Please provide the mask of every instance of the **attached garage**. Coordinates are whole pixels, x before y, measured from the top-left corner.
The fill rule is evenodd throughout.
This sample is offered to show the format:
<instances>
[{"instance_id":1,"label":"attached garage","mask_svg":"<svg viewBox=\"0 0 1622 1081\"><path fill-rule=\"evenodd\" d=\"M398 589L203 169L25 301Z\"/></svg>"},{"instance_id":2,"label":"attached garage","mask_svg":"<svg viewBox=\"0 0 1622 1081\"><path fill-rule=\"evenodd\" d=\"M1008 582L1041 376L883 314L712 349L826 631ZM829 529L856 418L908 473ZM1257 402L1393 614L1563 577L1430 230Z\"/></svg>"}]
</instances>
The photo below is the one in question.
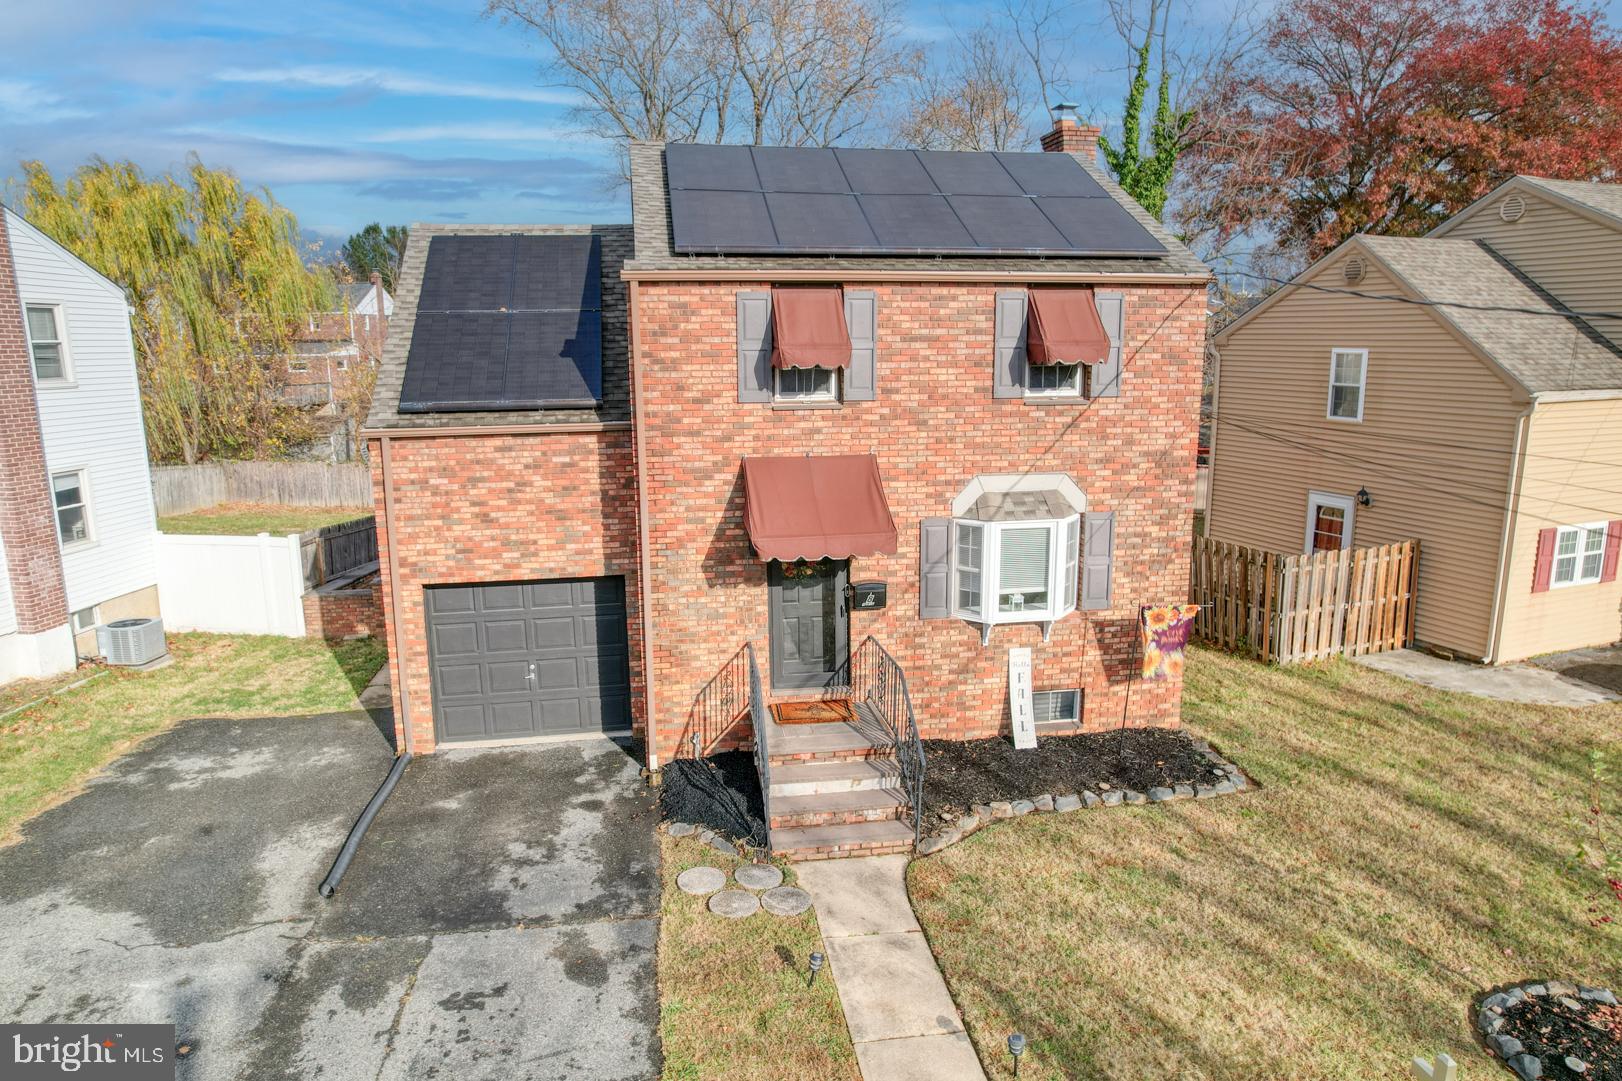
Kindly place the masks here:
<instances>
[{"instance_id":1,"label":"attached garage","mask_svg":"<svg viewBox=\"0 0 1622 1081\"><path fill-rule=\"evenodd\" d=\"M450 744L631 731L629 660L624 578L612 577L430 586L425 591L436 742Z\"/></svg>"}]
</instances>

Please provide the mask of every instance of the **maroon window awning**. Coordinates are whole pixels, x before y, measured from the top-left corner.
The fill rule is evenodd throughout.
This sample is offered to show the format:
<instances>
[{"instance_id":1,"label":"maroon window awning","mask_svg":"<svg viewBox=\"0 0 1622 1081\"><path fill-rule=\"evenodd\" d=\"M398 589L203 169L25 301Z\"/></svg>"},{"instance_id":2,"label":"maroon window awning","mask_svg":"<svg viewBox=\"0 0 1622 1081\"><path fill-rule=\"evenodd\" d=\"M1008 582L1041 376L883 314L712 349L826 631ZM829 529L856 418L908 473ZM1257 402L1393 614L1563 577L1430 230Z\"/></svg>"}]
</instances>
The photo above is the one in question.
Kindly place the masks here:
<instances>
[{"instance_id":1,"label":"maroon window awning","mask_svg":"<svg viewBox=\"0 0 1622 1081\"><path fill-rule=\"evenodd\" d=\"M1027 356L1030 363L1035 365L1100 363L1107 358L1110 347L1109 339L1097 312L1092 288L1088 287L1033 287L1028 290Z\"/></svg>"},{"instance_id":2,"label":"maroon window awning","mask_svg":"<svg viewBox=\"0 0 1622 1081\"><path fill-rule=\"evenodd\" d=\"M845 368L851 362L851 343L845 318L842 288L836 287L794 287L773 287L772 294L773 367L781 369L795 367Z\"/></svg>"},{"instance_id":3,"label":"maroon window awning","mask_svg":"<svg viewBox=\"0 0 1622 1081\"><path fill-rule=\"evenodd\" d=\"M836 455L832 456L750 457L743 459L746 528L753 546L762 560L809 560L895 554L898 546L896 527L885 497L877 461L873 455Z\"/></svg>"}]
</instances>

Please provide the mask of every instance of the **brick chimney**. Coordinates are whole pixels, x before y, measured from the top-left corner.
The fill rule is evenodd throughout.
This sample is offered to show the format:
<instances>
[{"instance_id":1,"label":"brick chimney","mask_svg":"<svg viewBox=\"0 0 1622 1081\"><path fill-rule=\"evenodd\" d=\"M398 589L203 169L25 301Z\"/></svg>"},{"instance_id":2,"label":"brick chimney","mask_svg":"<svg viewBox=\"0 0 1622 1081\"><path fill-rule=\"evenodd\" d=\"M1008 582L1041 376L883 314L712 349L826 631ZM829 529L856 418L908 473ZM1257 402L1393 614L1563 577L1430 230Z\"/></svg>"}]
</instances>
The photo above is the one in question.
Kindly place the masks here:
<instances>
[{"instance_id":1,"label":"brick chimney","mask_svg":"<svg viewBox=\"0 0 1622 1081\"><path fill-rule=\"evenodd\" d=\"M68 617L60 549L44 451L29 347L4 208L0 208L0 526L18 631L29 635L65 627Z\"/></svg>"},{"instance_id":2,"label":"brick chimney","mask_svg":"<svg viewBox=\"0 0 1622 1081\"><path fill-rule=\"evenodd\" d=\"M1098 136L1102 133L1100 128L1080 121L1075 114L1077 106L1067 103L1059 103L1053 106L1055 117L1053 129L1041 136L1041 147L1043 151L1068 153L1080 155L1090 162L1096 161Z\"/></svg>"}]
</instances>

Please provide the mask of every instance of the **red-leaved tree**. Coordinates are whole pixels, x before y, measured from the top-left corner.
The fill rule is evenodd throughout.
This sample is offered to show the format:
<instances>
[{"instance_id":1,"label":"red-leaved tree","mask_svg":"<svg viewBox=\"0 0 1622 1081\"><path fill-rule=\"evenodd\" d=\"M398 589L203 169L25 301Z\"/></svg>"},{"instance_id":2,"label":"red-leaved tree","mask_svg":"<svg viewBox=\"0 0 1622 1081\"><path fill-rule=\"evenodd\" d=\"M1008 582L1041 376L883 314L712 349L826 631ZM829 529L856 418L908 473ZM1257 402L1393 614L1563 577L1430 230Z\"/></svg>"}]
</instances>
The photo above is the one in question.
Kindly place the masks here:
<instances>
[{"instance_id":1,"label":"red-leaved tree","mask_svg":"<svg viewBox=\"0 0 1622 1081\"><path fill-rule=\"evenodd\" d=\"M1217 87L1201 107L1213 136L1188 155L1178 220L1184 231L1214 252L1240 237L1262 254L1297 264L1321 254L1359 231L1413 236L1425 232L1511 175L1525 173L1556 178L1615 180L1622 169L1622 39L1597 15L1551 0L1287 0L1274 17L1259 64Z\"/></svg>"}]
</instances>

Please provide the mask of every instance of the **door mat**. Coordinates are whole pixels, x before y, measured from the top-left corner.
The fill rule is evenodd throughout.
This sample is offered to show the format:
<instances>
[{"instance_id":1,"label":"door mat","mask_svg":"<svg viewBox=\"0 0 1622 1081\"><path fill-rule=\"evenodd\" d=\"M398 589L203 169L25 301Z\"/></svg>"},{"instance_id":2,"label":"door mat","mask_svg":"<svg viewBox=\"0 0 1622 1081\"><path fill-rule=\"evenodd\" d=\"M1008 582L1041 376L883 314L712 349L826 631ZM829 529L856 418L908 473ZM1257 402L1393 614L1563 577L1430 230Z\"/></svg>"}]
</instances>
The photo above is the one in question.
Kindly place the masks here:
<instances>
[{"instance_id":1,"label":"door mat","mask_svg":"<svg viewBox=\"0 0 1622 1081\"><path fill-rule=\"evenodd\" d=\"M776 703L770 706L777 724L784 725L841 722L853 722L855 717L849 700L837 699L833 700L813 700Z\"/></svg>"}]
</instances>

